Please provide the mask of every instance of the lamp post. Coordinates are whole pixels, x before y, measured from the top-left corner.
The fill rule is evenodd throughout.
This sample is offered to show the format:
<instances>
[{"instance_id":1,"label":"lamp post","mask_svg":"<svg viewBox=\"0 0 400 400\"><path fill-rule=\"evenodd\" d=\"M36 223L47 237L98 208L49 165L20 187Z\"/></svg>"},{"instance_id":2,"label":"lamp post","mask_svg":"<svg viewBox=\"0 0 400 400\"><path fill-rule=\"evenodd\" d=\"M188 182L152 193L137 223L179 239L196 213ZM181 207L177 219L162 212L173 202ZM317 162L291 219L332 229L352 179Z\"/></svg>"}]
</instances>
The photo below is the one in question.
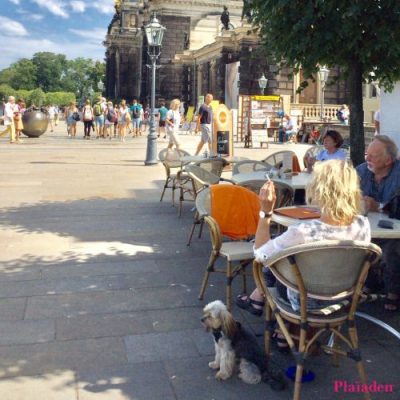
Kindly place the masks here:
<instances>
[{"instance_id":1,"label":"lamp post","mask_svg":"<svg viewBox=\"0 0 400 400\"><path fill-rule=\"evenodd\" d=\"M104 84L101 79L100 79L97 85L97 87L99 90L101 94L103 94L104 86Z\"/></svg>"},{"instance_id":2,"label":"lamp post","mask_svg":"<svg viewBox=\"0 0 400 400\"><path fill-rule=\"evenodd\" d=\"M151 98L151 112L149 129L149 133L147 139L147 145L145 165L152 165L157 164L157 138L155 128L155 118L154 111L155 105L156 71L157 67L156 62L161 52L161 45L166 28L161 25L158 20L155 11L152 15L151 20L144 28L148 45L148 54L151 61L151 65L147 67L151 68L152 75Z\"/></svg>"},{"instance_id":3,"label":"lamp post","mask_svg":"<svg viewBox=\"0 0 400 400\"><path fill-rule=\"evenodd\" d=\"M261 90L261 94L264 95L265 88L267 87L268 79L265 77L264 72L262 76L258 81L259 85L259 86Z\"/></svg>"},{"instance_id":4,"label":"lamp post","mask_svg":"<svg viewBox=\"0 0 400 400\"><path fill-rule=\"evenodd\" d=\"M320 117L322 121L324 118L324 92L326 83L328 79L330 70L325 66L321 66L318 72L318 76L320 81L321 91L321 102Z\"/></svg>"}]
</instances>

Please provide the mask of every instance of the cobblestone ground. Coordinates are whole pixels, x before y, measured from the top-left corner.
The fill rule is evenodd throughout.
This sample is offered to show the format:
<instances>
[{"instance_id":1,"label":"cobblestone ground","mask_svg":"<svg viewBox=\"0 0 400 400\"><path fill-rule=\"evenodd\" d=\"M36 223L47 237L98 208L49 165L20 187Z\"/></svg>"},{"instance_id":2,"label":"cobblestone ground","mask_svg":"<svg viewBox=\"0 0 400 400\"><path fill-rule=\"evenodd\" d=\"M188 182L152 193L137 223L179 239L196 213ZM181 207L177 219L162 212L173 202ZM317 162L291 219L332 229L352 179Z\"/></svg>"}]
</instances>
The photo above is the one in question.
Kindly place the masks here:
<instances>
[{"instance_id":1,"label":"cobblestone ground","mask_svg":"<svg viewBox=\"0 0 400 400\"><path fill-rule=\"evenodd\" d=\"M201 329L200 320L202 306L208 301L225 297L223 276L212 276L204 303L197 300L200 281L208 258L210 247L207 233L187 247L186 240L193 216L191 203L185 204L183 215L178 219L177 209L171 206L170 192L161 203L159 198L165 174L162 165L144 167L146 143L144 136L121 143L116 140L82 140L83 127L78 127L78 138L67 138L65 126L62 121L53 134L47 133L39 139L25 139L22 145L9 145L6 138L0 139L1 174L0 179L0 400L122 400L178 400L291 399L292 384L287 392L275 393L265 384L249 386L234 378L226 382L217 382L207 364L213 353L212 338ZM399 399L399 342L380 329L364 321L359 322L361 345L370 381L394 385L395 393L380 393L372 397L378 399ZM355 367L350 361L341 360L341 369L331 367L329 356L311 357L307 362L316 374L316 381L304 385L302 399L362 399L362 394L334 393L334 381L357 382ZM233 308L234 316L255 332L262 343L263 321ZM269 149L235 149L235 154L260 160L280 145L271 144ZM368 310L399 328L399 315L383 313L377 304ZM291 357L282 355L273 348L273 365L283 369L293 364ZM181 135L183 148L194 152L199 136ZM295 145L295 150L302 156L307 146ZM166 147L166 140L159 139L159 149ZM239 293L240 287L235 285L234 294Z\"/></svg>"}]
</instances>

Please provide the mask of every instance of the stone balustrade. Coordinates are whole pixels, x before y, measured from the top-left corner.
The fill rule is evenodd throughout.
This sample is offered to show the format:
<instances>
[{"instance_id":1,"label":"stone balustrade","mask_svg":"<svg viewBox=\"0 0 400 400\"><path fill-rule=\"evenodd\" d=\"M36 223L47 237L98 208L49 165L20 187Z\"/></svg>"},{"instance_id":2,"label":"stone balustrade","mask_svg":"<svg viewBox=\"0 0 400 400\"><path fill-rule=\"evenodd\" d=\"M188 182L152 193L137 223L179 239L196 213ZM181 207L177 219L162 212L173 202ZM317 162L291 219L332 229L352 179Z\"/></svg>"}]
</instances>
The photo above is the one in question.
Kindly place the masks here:
<instances>
[{"instance_id":1,"label":"stone balustrade","mask_svg":"<svg viewBox=\"0 0 400 400\"><path fill-rule=\"evenodd\" d=\"M320 104L293 103L291 105L291 114L293 115L297 114L303 117L305 121L316 121L320 120L321 108ZM341 105L335 104L325 104L324 107L324 119L328 121L332 121L337 120L336 112L340 109Z\"/></svg>"}]
</instances>

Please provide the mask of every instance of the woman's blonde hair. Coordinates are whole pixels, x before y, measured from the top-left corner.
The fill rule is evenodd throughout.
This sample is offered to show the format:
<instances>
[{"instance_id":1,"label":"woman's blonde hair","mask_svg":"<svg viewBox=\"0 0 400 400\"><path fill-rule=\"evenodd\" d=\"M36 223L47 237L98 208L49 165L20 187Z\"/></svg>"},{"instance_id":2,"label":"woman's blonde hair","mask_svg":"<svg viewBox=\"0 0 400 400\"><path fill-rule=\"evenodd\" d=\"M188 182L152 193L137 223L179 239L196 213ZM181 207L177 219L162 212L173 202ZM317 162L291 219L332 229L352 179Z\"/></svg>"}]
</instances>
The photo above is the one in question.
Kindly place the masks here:
<instances>
[{"instance_id":1,"label":"woman's blonde hair","mask_svg":"<svg viewBox=\"0 0 400 400\"><path fill-rule=\"evenodd\" d=\"M176 110L178 109L180 104L180 100L178 99L173 99L170 104L170 109L172 110Z\"/></svg>"},{"instance_id":2,"label":"woman's blonde hair","mask_svg":"<svg viewBox=\"0 0 400 400\"><path fill-rule=\"evenodd\" d=\"M315 164L313 178L306 190L307 202L318 205L321 209L321 213L336 222L342 225L350 225L356 215L360 214L361 210L361 193L358 174L354 168L344 161L338 160L330 160Z\"/></svg>"}]
</instances>

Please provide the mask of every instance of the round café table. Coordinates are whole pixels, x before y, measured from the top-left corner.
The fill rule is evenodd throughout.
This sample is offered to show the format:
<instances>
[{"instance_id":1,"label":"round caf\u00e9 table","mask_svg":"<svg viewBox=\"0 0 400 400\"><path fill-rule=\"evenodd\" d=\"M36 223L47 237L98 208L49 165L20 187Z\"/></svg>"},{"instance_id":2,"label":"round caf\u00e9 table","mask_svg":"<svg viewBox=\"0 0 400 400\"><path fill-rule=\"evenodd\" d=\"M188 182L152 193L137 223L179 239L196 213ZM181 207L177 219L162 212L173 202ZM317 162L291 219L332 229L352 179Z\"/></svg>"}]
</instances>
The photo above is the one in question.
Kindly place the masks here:
<instances>
[{"instance_id":1,"label":"round caf\u00e9 table","mask_svg":"<svg viewBox=\"0 0 400 400\"><path fill-rule=\"evenodd\" d=\"M294 190L301 189L305 189L308 184L312 178L312 174L305 172L301 172L295 175L288 179L278 178L271 178L272 181L281 182L290 185ZM238 184L245 181L252 180L268 180L266 175L267 171L264 170L254 171L255 172L237 174L232 176L231 180Z\"/></svg>"},{"instance_id":2,"label":"round caf\u00e9 table","mask_svg":"<svg viewBox=\"0 0 400 400\"><path fill-rule=\"evenodd\" d=\"M377 212L370 212L367 217L370 223L371 229L371 237L374 239L400 239L400 220L391 219L385 214ZM279 224L287 227L306 220L301 220L276 213L274 212L272 216L272 221ZM381 220L387 220L393 222L393 229L387 229L379 227L377 223ZM289 208L294 208L292 207L286 207Z\"/></svg>"}]
</instances>

